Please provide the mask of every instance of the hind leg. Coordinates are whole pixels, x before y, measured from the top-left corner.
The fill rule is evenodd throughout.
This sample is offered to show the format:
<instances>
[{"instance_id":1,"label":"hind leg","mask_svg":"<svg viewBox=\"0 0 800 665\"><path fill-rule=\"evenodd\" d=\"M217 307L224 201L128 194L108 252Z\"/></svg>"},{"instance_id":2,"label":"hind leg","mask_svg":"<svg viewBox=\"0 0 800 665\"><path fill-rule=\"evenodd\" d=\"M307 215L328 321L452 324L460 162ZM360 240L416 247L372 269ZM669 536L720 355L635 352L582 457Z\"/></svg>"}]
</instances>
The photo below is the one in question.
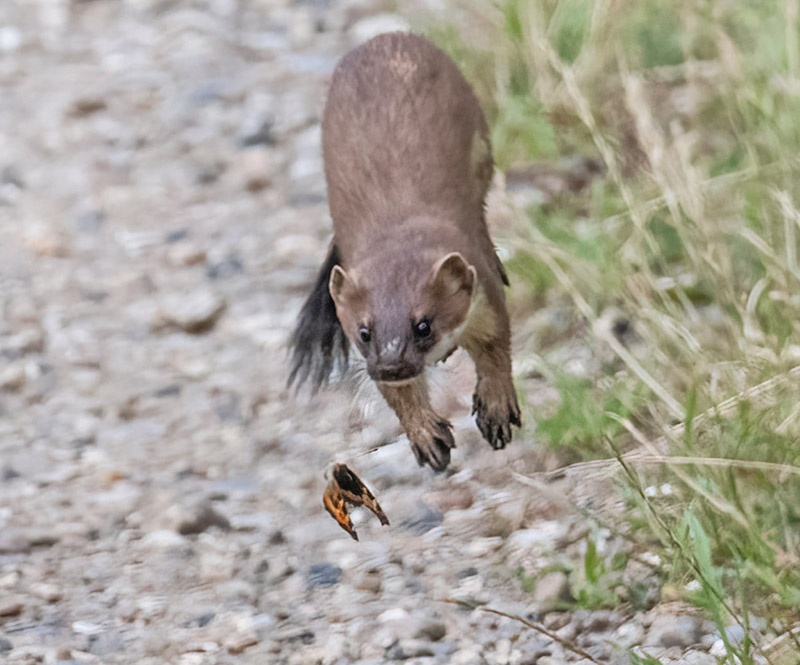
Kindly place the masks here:
<instances>
[{"instance_id":1,"label":"hind leg","mask_svg":"<svg viewBox=\"0 0 800 665\"><path fill-rule=\"evenodd\" d=\"M379 389L389 405L396 413L403 429L407 435L417 461L420 466L427 464L435 471L443 471L450 462L450 451L455 445L450 422L437 415L430 404L427 387L424 376L420 376L410 382L399 384L385 383L377 383Z\"/></svg>"},{"instance_id":2,"label":"hind leg","mask_svg":"<svg viewBox=\"0 0 800 665\"><path fill-rule=\"evenodd\" d=\"M511 374L510 331L507 314L504 307L499 311L495 311L495 329L491 335L467 341L464 345L474 362L476 367L477 381L473 399L473 412L475 416L476 424L484 438L496 449L504 448L512 439L511 425L521 426L521 417Z\"/></svg>"}]
</instances>

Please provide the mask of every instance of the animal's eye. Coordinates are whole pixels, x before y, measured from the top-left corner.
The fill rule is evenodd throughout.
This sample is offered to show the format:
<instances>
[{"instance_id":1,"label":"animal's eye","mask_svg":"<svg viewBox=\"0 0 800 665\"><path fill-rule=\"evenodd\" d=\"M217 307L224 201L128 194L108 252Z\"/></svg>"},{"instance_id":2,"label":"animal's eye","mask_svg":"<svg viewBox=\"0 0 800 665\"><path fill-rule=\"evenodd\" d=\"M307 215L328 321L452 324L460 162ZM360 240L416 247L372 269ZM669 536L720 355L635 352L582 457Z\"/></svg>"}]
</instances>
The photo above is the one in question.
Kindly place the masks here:
<instances>
[{"instance_id":1,"label":"animal's eye","mask_svg":"<svg viewBox=\"0 0 800 665\"><path fill-rule=\"evenodd\" d=\"M414 326L414 333L416 337L420 339L430 337L432 330L430 322L427 318L423 318L418 322Z\"/></svg>"},{"instance_id":2,"label":"animal's eye","mask_svg":"<svg viewBox=\"0 0 800 665\"><path fill-rule=\"evenodd\" d=\"M370 342L371 338L371 334L368 327L362 325L359 330L359 335L362 342L366 344Z\"/></svg>"}]
</instances>

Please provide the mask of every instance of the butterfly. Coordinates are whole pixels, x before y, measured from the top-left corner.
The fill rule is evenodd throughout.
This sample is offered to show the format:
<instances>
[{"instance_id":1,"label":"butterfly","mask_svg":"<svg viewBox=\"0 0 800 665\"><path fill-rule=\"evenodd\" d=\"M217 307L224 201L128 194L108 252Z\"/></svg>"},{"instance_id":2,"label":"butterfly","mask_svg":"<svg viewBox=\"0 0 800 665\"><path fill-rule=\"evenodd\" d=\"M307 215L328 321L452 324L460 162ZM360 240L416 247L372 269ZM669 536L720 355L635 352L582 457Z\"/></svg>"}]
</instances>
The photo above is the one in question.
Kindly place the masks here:
<instances>
[{"instance_id":1,"label":"butterfly","mask_svg":"<svg viewBox=\"0 0 800 665\"><path fill-rule=\"evenodd\" d=\"M323 494L323 505L327 511L345 531L349 533L353 539L357 541L358 537L347 509L347 504L354 506L364 506L374 513L382 525L389 525L389 521L374 496L355 473L347 465L339 463L333 466L331 473L331 478Z\"/></svg>"}]
</instances>

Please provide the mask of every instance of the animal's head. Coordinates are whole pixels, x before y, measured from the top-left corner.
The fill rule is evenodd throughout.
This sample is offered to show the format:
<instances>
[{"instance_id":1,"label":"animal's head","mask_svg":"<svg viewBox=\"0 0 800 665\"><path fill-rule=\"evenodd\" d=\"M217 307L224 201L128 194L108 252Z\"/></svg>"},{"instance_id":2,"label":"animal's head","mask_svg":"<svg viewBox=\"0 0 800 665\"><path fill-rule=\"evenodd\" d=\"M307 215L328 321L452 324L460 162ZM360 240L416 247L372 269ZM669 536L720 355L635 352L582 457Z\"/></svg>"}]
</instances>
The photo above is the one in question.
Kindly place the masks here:
<instances>
[{"instance_id":1,"label":"animal's head","mask_svg":"<svg viewBox=\"0 0 800 665\"><path fill-rule=\"evenodd\" d=\"M400 382L412 379L422 372L426 364L433 364L454 350L462 327L465 323L477 282L475 268L467 263L461 254L455 252L443 256L426 269L396 261L373 262L359 270L348 273L340 266L335 266L330 275L329 289L336 306L337 315L349 339L365 358L370 378L380 382Z\"/></svg>"}]
</instances>

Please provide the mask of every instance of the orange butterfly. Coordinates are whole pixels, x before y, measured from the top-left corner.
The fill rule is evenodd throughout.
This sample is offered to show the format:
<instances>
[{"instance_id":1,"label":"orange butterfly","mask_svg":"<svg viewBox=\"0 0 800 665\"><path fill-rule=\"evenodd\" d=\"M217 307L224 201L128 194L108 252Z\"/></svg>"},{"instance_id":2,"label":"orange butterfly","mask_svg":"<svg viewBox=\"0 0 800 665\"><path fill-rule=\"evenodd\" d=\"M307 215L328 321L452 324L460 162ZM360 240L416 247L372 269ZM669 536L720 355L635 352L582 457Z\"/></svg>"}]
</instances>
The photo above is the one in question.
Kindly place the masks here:
<instances>
[{"instance_id":1,"label":"orange butterfly","mask_svg":"<svg viewBox=\"0 0 800 665\"><path fill-rule=\"evenodd\" d=\"M341 527L349 533L354 540L359 540L347 510L346 503L355 506L365 506L376 515L382 525L389 525L389 521L374 496L370 491L352 470L344 464L335 464L332 470L331 479L327 486L323 495L323 504L328 513L334 518Z\"/></svg>"}]
</instances>

